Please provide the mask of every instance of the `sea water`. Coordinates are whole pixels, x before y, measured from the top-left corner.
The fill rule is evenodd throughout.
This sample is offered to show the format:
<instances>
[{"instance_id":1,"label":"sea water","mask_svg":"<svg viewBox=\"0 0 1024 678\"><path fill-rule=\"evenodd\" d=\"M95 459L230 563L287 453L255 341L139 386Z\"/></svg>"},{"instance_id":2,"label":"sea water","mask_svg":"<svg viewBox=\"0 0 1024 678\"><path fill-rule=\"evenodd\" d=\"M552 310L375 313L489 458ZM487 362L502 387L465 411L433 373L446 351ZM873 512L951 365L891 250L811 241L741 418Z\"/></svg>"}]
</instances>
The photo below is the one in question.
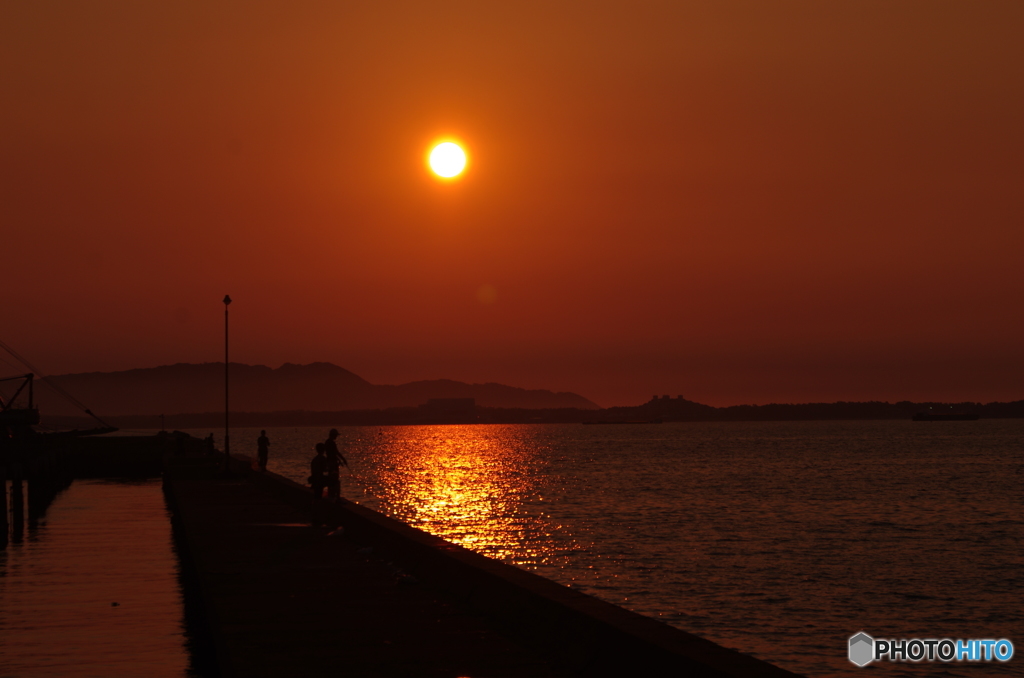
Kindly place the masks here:
<instances>
[{"instance_id":1,"label":"sea water","mask_svg":"<svg viewBox=\"0 0 1024 678\"><path fill-rule=\"evenodd\" d=\"M1021 654L1006 664L935 664L930 669L947 675L1020 674L1024 659L1022 495L1024 488L1024 420L986 420L971 422L858 421L842 422L680 423L633 425L514 425L341 427L340 445L351 466L342 476L344 496L469 548L794 671L813 676L860 670L847 660L847 639L861 630L877 638L1009 638ZM272 428L269 469L302 483L307 479L314 444L327 437L325 428ZM254 456L258 429L233 429L232 450ZM929 667L910 663L883 664L890 676L916 676Z\"/></svg>"},{"instance_id":2,"label":"sea water","mask_svg":"<svg viewBox=\"0 0 1024 678\"><path fill-rule=\"evenodd\" d=\"M153 678L181 678L200 675L191 665L177 558L173 548L171 525L159 479L139 481L76 480L56 498L38 522L30 525L23 538L0 551L0 676L10 678L74 677L79 678L109 678L120 675Z\"/></svg>"}]
</instances>

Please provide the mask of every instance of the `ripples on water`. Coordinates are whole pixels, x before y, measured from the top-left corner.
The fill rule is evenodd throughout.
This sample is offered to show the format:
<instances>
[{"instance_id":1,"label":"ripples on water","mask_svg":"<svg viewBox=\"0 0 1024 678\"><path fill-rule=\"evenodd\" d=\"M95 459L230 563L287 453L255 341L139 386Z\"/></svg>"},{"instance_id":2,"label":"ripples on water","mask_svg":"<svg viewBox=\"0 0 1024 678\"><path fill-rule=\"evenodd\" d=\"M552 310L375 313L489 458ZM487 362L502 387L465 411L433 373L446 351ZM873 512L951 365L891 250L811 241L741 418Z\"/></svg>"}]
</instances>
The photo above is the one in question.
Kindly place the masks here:
<instances>
[{"instance_id":1,"label":"ripples on water","mask_svg":"<svg viewBox=\"0 0 1024 678\"><path fill-rule=\"evenodd\" d=\"M159 480L133 482L76 481L54 501L38 524L29 528L23 541L0 551L0 676L23 678L42 676L181 678L192 675L183 624L182 600L168 514Z\"/></svg>"},{"instance_id":2,"label":"ripples on water","mask_svg":"<svg viewBox=\"0 0 1024 678\"><path fill-rule=\"evenodd\" d=\"M1021 491L1024 486L1024 420L986 420L975 422L817 422L705 423L605 426L555 425L360 427L343 428L341 442L356 474L344 478L344 495L444 538L798 672L819 676L857 669L845 659L847 638L861 630L877 637L1009 638L1024 652ZM268 428L272 441L270 469L304 483L313 444L326 437L326 428ZM233 430L233 448L254 455L258 429ZM1022 659L976 666L986 673L1016 673ZM920 675L924 665L884 664L890 676ZM971 665L953 663L932 667L949 675L973 674Z\"/></svg>"}]
</instances>

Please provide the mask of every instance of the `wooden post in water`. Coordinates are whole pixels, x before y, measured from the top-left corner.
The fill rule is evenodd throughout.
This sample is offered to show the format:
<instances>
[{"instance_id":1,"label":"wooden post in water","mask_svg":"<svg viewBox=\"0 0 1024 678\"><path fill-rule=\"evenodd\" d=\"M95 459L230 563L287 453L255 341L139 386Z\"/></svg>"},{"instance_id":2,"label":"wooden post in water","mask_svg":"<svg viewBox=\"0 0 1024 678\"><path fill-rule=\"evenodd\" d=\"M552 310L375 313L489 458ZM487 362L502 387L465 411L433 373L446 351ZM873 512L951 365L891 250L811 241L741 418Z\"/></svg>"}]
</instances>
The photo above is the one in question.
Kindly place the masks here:
<instances>
[{"instance_id":1,"label":"wooden post in water","mask_svg":"<svg viewBox=\"0 0 1024 678\"><path fill-rule=\"evenodd\" d=\"M8 530L9 526L8 521L8 517L9 511L8 506L7 487L6 470L4 465L0 464L0 512L2 512L2 517L0 517L0 549L5 549L9 541Z\"/></svg>"},{"instance_id":2,"label":"wooden post in water","mask_svg":"<svg viewBox=\"0 0 1024 678\"><path fill-rule=\"evenodd\" d=\"M53 481L52 450L37 452L25 475L25 486L28 521L29 529L34 531L49 502Z\"/></svg>"},{"instance_id":3,"label":"wooden post in water","mask_svg":"<svg viewBox=\"0 0 1024 678\"><path fill-rule=\"evenodd\" d=\"M24 478L24 487L26 511L29 531L35 530L37 520L39 516L39 507L44 492L43 481L37 469L29 469Z\"/></svg>"},{"instance_id":4,"label":"wooden post in water","mask_svg":"<svg viewBox=\"0 0 1024 678\"><path fill-rule=\"evenodd\" d=\"M15 464L11 490L11 540L15 542L21 542L24 534L25 508L24 503L24 491L21 471L19 466Z\"/></svg>"},{"instance_id":5,"label":"wooden post in water","mask_svg":"<svg viewBox=\"0 0 1024 678\"><path fill-rule=\"evenodd\" d=\"M45 460L44 454L35 449L26 465L22 476L24 484L25 500L29 529L33 530L39 514L38 507L43 497L44 491L44 481L43 477Z\"/></svg>"}]
</instances>

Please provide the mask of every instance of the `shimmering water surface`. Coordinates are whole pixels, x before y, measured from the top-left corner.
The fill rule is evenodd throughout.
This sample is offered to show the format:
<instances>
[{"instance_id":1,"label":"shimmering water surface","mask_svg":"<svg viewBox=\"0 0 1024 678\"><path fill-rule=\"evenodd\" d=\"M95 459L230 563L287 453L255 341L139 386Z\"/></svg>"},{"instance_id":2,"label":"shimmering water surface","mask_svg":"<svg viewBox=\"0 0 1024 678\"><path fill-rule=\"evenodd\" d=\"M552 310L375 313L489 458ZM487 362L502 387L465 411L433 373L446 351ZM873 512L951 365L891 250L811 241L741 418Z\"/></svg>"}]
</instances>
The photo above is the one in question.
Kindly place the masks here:
<instances>
[{"instance_id":1,"label":"shimmering water surface","mask_svg":"<svg viewBox=\"0 0 1024 678\"><path fill-rule=\"evenodd\" d=\"M0 551L0 675L6 678L67 677L81 678L127 676L154 678L182 678L190 674L176 557L172 549L171 527L159 480L135 482L76 481L56 499L38 524L27 530L23 540Z\"/></svg>"},{"instance_id":2,"label":"shimmering water surface","mask_svg":"<svg viewBox=\"0 0 1024 678\"><path fill-rule=\"evenodd\" d=\"M1019 673L1024 651L1021 502L1024 485L1024 420L985 420L974 422L785 422L586 426L562 425L359 427L341 428L341 441L355 473L344 477L344 495L457 543L798 672L816 676L859 670L846 660L846 639L862 630L876 637L1010 638L1021 650L1009 664L885 664L879 667L894 676ZM272 443L269 469L305 482L313 444L324 439L326 428L269 428ZM254 456L258 429L235 429L232 449Z\"/></svg>"}]
</instances>

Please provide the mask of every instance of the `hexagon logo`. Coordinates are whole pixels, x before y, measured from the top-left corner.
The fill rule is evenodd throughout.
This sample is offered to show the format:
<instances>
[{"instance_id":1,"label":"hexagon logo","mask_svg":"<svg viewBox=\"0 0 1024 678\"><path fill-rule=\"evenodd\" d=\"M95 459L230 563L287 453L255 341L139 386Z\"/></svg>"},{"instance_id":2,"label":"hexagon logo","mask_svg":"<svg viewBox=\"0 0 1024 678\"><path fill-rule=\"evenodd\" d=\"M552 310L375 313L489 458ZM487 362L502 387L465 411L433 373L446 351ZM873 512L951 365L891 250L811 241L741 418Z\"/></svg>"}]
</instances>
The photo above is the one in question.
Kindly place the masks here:
<instances>
[{"instance_id":1,"label":"hexagon logo","mask_svg":"<svg viewBox=\"0 0 1024 678\"><path fill-rule=\"evenodd\" d=\"M863 667L873 660L873 648L874 642L872 637L862 632L861 632L849 638L849 651L848 656L850 661L859 667Z\"/></svg>"}]
</instances>

